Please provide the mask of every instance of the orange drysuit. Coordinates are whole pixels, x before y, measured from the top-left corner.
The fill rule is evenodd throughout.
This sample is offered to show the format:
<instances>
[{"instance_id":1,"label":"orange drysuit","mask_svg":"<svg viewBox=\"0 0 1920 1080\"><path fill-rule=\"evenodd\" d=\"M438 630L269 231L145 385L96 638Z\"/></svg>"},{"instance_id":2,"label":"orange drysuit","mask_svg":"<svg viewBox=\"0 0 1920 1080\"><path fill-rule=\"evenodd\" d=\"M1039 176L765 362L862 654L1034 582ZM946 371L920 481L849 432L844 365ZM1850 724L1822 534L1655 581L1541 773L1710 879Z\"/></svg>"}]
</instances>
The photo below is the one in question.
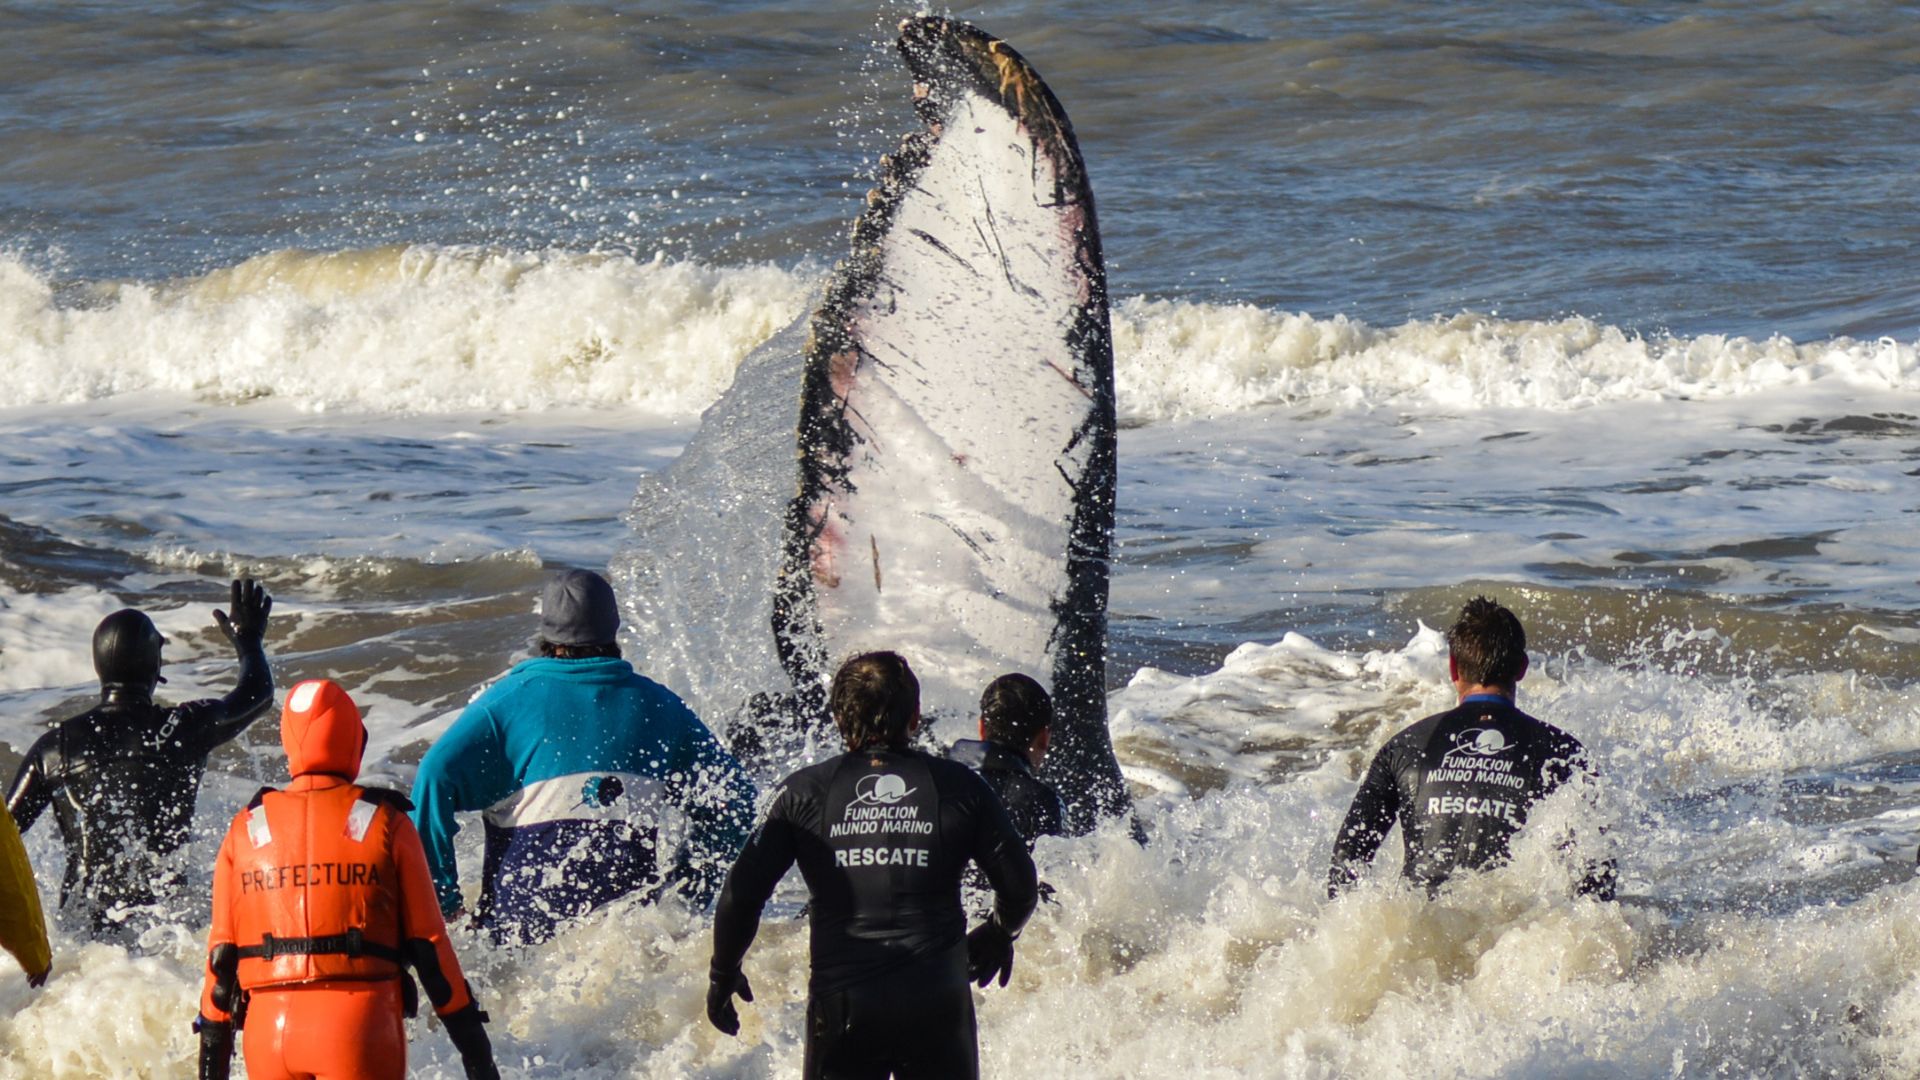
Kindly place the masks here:
<instances>
[{"instance_id":1,"label":"orange drysuit","mask_svg":"<svg viewBox=\"0 0 1920 1080\"><path fill-rule=\"evenodd\" d=\"M239 1015L249 1077L403 1077L407 1061L403 1009L410 989L403 968L411 964L474 1076L495 1075L479 1013L448 938L419 837L405 811L411 807L399 793L355 785L367 736L357 709L344 690L326 679L295 685L282 712L282 739L293 778L284 790L264 789L233 819L220 851L214 874L208 969L201 1002L202 1064L229 1057L235 1017Z\"/></svg>"}]
</instances>

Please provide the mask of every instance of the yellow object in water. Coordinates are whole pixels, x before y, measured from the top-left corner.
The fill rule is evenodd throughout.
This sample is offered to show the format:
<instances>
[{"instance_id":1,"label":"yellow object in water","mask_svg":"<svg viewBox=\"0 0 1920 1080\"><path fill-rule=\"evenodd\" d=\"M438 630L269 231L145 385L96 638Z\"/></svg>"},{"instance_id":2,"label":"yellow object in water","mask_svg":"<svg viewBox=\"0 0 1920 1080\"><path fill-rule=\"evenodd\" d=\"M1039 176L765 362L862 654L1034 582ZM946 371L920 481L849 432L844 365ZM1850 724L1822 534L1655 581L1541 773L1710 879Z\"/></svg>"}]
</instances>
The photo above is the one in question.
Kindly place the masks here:
<instances>
[{"instance_id":1,"label":"yellow object in water","mask_svg":"<svg viewBox=\"0 0 1920 1080\"><path fill-rule=\"evenodd\" d=\"M42 976L51 968L51 953L38 891L22 839L13 819L4 806L0 806L0 944L17 959L30 977Z\"/></svg>"}]
</instances>

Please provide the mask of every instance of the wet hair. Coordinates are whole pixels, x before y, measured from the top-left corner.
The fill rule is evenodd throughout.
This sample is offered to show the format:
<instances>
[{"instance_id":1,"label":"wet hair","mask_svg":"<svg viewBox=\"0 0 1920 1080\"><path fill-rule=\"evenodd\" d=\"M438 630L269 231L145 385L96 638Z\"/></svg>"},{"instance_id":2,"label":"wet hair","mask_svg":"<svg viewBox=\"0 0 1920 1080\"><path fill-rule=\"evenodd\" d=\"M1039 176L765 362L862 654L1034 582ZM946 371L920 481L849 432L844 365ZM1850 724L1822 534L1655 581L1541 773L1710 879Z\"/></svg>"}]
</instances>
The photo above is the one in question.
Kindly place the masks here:
<instances>
[{"instance_id":1,"label":"wet hair","mask_svg":"<svg viewBox=\"0 0 1920 1080\"><path fill-rule=\"evenodd\" d=\"M536 649L541 657L559 659L619 658L623 655L617 642L611 642L582 645L557 644L542 637L536 639Z\"/></svg>"},{"instance_id":2,"label":"wet hair","mask_svg":"<svg viewBox=\"0 0 1920 1080\"><path fill-rule=\"evenodd\" d=\"M988 740L1025 750L1040 733L1050 728L1054 717L1053 705L1046 692L1037 681L1024 674L1012 673L997 678L987 686L979 703L983 736Z\"/></svg>"},{"instance_id":3,"label":"wet hair","mask_svg":"<svg viewBox=\"0 0 1920 1080\"><path fill-rule=\"evenodd\" d=\"M1446 636L1460 678L1469 685L1513 687L1525 669L1527 661L1525 630L1512 611L1485 596L1477 596L1464 605L1459 617L1447 631Z\"/></svg>"},{"instance_id":4,"label":"wet hair","mask_svg":"<svg viewBox=\"0 0 1920 1080\"><path fill-rule=\"evenodd\" d=\"M858 654L842 664L831 682L829 702L831 714L850 751L880 746L905 747L911 724L919 712L919 683L905 659L889 650Z\"/></svg>"}]
</instances>

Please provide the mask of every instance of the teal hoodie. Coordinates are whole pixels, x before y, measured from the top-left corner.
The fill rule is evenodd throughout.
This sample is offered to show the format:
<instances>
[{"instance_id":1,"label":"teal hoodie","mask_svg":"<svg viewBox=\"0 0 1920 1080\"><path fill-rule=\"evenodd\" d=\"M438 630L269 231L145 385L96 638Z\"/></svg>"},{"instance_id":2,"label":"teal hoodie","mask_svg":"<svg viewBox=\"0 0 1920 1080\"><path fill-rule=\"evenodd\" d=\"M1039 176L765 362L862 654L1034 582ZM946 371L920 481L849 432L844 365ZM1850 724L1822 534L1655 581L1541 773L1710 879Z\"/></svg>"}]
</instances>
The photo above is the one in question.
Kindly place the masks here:
<instances>
[{"instance_id":1,"label":"teal hoodie","mask_svg":"<svg viewBox=\"0 0 1920 1080\"><path fill-rule=\"evenodd\" d=\"M739 763L676 695L616 658L568 659L533 658L516 665L470 705L423 758L413 786L414 815L444 912L462 907L453 842L459 812L482 811L487 834L479 918L503 934L536 941L548 937L559 922L636 890L681 883L696 903L705 903L741 848L751 825L756 790Z\"/></svg>"}]
</instances>

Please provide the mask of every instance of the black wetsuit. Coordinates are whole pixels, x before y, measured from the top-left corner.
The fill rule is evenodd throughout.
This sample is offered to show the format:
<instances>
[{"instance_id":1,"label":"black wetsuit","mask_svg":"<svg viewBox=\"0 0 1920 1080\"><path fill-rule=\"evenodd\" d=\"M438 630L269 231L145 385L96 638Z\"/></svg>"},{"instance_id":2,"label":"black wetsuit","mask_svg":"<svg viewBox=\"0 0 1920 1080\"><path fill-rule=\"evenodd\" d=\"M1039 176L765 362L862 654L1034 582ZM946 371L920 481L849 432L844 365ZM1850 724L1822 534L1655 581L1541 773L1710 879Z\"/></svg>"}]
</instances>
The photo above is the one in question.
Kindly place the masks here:
<instances>
[{"instance_id":1,"label":"black wetsuit","mask_svg":"<svg viewBox=\"0 0 1920 1080\"><path fill-rule=\"evenodd\" d=\"M1453 710L1426 718L1394 736L1378 752L1338 834L1329 877L1328 895L1334 896L1355 880L1360 866L1370 862L1397 820L1402 828L1406 853L1403 874L1433 892L1457 869L1483 869L1506 861L1510 839L1524 824L1533 805L1580 771L1592 771L1581 743L1566 732L1519 711L1508 698L1492 694L1469 697ZM1579 891L1608 898L1612 890L1612 864L1592 865Z\"/></svg>"},{"instance_id":2,"label":"black wetsuit","mask_svg":"<svg viewBox=\"0 0 1920 1080\"><path fill-rule=\"evenodd\" d=\"M146 687L107 686L99 706L50 729L31 746L10 789L8 805L23 834L51 804L68 854L60 904L84 903L95 935L110 934L118 923L108 915L113 908L155 904L169 895L167 857L187 843L198 788L209 753L241 732L272 703L272 677L258 637L237 646L240 663L238 686L226 696L169 707L154 703Z\"/></svg>"},{"instance_id":3,"label":"black wetsuit","mask_svg":"<svg viewBox=\"0 0 1920 1080\"><path fill-rule=\"evenodd\" d=\"M1012 822L1024 838L1030 852L1038 837L1064 835L1064 805L1057 791L1034 774L1029 758L1025 753L1001 743L988 740L960 740L951 748L950 757L972 768L980 774L1004 805Z\"/></svg>"},{"instance_id":4,"label":"black wetsuit","mask_svg":"<svg viewBox=\"0 0 1920 1080\"><path fill-rule=\"evenodd\" d=\"M908 749L848 753L791 774L730 873L715 912L714 971L736 972L758 928L760 913L780 879L797 861L809 889L811 958L805 1072L807 1078L978 1077L977 1046L960 879L969 861L978 862L996 893L995 920L1016 935L1037 905L1035 868L1001 803L978 775L963 765Z\"/></svg>"}]
</instances>

